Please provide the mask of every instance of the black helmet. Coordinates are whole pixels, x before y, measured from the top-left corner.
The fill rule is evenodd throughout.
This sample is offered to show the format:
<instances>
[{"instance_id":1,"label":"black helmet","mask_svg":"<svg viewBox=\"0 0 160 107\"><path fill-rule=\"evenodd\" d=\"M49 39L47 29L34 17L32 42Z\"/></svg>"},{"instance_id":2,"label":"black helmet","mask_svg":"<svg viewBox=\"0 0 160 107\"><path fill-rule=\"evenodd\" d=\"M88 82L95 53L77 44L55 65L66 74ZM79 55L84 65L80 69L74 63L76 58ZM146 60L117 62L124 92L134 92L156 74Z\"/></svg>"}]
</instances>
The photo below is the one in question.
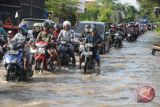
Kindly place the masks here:
<instances>
[{"instance_id":1,"label":"black helmet","mask_svg":"<svg viewBox=\"0 0 160 107\"><path fill-rule=\"evenodd\" d=\"M55 24L51 22L49 23L51 28L55 28L54 27Z\"/></svg>"},{"instance_id":2,"label":"black helmet","mask_svg":"<svg viewBox=\"0 0 160 107\"><path fill-rule=\"evenodd\" d=\"M50 28L51 26L51 25L48 21L44 21L42 25L42 27L45 27Z\"/></svg>"},{"instance_id":3,"label":"black helmet","mask_svg":"<svg viewBox=\"0 0 160 107\"><path fill-rule=\"evenodd\" d=\"M90 25L86 24L85 27L86 28L90 28Z\"/></svg>"},{"instance_id":4,"label":"black helmet","mask_svg":"<svg viewBox=\"0 0 160 107\"><path fill-rule=\"evenodd\" d=\"M96 26L92 26L90 30L92 32L97 32L97 27Z\"/></svg>"},{"instance_id":5,"label":"black helmet","mask_svg":"<svg viewBox=\"0 0 160 107\"><path fill-rule=\"evenodd\" d=\"M60 29L60 27L57 23L56 25L55 23L54 28L56 28Z\"/></svg>"}]
</instances>

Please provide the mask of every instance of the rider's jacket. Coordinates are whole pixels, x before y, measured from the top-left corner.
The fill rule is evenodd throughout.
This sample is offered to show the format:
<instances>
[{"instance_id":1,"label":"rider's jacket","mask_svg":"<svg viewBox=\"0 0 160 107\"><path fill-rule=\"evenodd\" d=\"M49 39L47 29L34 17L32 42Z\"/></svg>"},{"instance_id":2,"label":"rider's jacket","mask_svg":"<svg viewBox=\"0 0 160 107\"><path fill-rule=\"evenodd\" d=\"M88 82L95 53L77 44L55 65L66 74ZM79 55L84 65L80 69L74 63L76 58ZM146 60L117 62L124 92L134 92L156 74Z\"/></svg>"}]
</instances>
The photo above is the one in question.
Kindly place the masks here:
<instances>
[{"instance_id":1,"label":"rider's jacket","mask_svg":"<svg viewBox=\"0 0 160 107\"><path fill-rule=\"evenodd\" d=\"M23 45L23 41L24 43L26 39L29 38L31 41L33 39L33 35L30 33L29 32L27 36L22 35L21 33L17 33L12 39L13 40L10 40L18 43L22 43Z\"/></svg>"},{"instance_id":2,"label":"rider's jacket","mask_svg":"<svg viewBox=\"0 0 160 107\"><path fill-rule=\"evenodd\" d=\"M33 37L35 40L38 36L40 32L37 32L33 31Z\"/></svg>"},{"instance_id":3,"label":"rider's jacket","mask_svg":"<svg viewBox=\"0 0 160 107\"><path fill-rule=\"evenodd\" d=\"M43 31L39 33L41 40L45 42L50 42L48 41L52 39L50 38L54 35L52 33L48 33L48 34L45 32Z\"/></svg>"},{"instance_id":4,"label":"rider's jacket","mask_svg":"<svg viewBox=\"0 0 160 107\"><path fill-rule=\"evenodd\" d=\"M29 35L25 36L20 33L17 33L13 38L11 41L13 41L17 43L18 45L18 43L21 44L25 44L23 43L27 40L26 39L28 40L26 41L33 40L33 36L32 33L28 33L28 34ZM29 55L30 49L28 45L25 45L24 50L24 51L27 55L28 53Z\"/></svg>"},{"instance_id":5,"label":"rider's jacket","mask_svg":"<svg viewBox=\"0 0 160 107\"><path fill-rule=\"evenodd\" d=\"M60 32L61 31L53 31L53 37L56 41L58 37L58 36Z\"/></svg>"},{"instance_id":6,"label":"rider's jacket","mask_svg":"<svg viewBox=\"0 0 160 107\"><path fill-rule=\"evenodd\" d=\"M85 42L87 43L91 43L98 44L102 42L102 39L100 35L98 34L97 34L94 36L90 34L91 35L87 35Z\"/></svg>"},{"instance_id":7,"label":"rider's jacket","mask_svg":"<svg viewBox=\"0 0 160 107\"><path fill-rule=\"evenodd\" d=\"M85 43L92 43L96 45L97 44L98 44L102 43L102 39L100 35L98 34L97 34L94 36L90 34L89 36L88 34L85 40ZM99 49L99 48L95 46L93 50L94 50L94 52L98 53Z\"/></svg>"},{"instance_id":8,"label":"rider's jacket","mask_svg":"<svg viewBox=\"0 0 160 107\"><path fill-rule=\"evenodd\" d=\"M86 38L87 36L88 35L92 33L88 32L83 32L80 37L81 38Z\"/></svg>"},{"instance_id":9,"label":"rider's jacket","mask_svg":"<svg viewBox=\"0 0 160 107\"><path fill-rule=\"evenodd\" d=\"M60 30L62 31L60 32L57 40L58 42L63 41L71 42L71 41L74 37L74 32L71 30L67 30L69 31L62 29L64 30Z\"/></svg>"}]
</instances>

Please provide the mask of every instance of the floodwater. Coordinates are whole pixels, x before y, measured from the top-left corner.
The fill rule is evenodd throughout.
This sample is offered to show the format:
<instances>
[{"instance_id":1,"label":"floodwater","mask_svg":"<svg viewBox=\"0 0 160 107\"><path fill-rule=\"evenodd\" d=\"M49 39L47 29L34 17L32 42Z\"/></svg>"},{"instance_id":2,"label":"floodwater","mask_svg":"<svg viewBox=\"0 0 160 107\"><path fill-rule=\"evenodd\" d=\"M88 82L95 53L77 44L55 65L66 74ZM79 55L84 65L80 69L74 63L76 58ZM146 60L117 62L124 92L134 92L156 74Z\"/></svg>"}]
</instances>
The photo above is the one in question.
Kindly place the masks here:
<instances>
[{"instance_id":1,"label":"floodwater","mask_svg":"<svg viewBox=\"0 0 160 107\"><path fill-rule=\"evenodd\" d=\"M155 35L157 34L152 32L147 32L146 34L139 37L137 41L132 43L128 43L124 41L123 48L119 49L112 49L111 52L106 54L101 57L102 58L101 69L99 73L84 74L83 75L82 70L76 69L67 69L62 72L50 73L47 72L42 75L37 74L33 76L33 78L28 82L20 82L10 83L6 82L4 77L5 71L1 67L0 78L0 107L160 107L160 82L159 84L160 78L160 53L156 52L156 56L152 56L151 53L152 44L156 42L160 41L160 37ZM156 97L152 102L144 104L145 103L136 103L136 90L139 86L148 84L154 87L156 92Z\"/></svg>"}]
</instances>

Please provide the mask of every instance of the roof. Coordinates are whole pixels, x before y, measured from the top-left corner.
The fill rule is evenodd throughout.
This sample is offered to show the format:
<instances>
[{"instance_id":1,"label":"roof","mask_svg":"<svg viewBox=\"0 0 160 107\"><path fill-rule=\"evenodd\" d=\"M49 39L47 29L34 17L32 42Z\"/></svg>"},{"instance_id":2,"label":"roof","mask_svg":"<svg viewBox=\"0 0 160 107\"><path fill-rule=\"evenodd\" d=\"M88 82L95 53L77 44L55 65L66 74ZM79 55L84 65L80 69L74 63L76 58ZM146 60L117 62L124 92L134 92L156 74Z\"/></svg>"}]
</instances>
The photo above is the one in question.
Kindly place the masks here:
<instances>
[{"instance_id":1,"label":"roof","mask_svg":"<svg viewBox=\"0 0 160 107\"><path fill-rule=\"evenodd\" d=\"M1 4L0 5L0 6L12 8L20 8L20 6L11 5Z\"/></svg>"},{"instance_id":2,"label":"roof","mask_svg":"<svg viewBox=\"0 0 160 107\"><path fill-rule=\"evenodd\" d=\"M47 19L43 19L33 18L25 18L22 20L39 20L43 21Z\"/></svg>"},{"instance_id":3,"label":"roof","mask_svg":"<svg viewBox=\"0 0 160 107\"><path fill-rule=\"evenodd\" d=\"M105 24L107 22L102 22L90 21L79 21L79 23L87 23L100 24Z\"/></svg>"},{"instance_id":4,"label":"roof","mask_svg":"<svg viewBox=\"0 0 160 107\"><path fill-rule=\"evenodd\" d=\"M37 21L35 20L42 21L46 21L44 20L49 21L50 21L54 23L54 21L48 19L44 19L32 18L25 18L21 20L23 21L30 20Z\"/></svg>"}]
</instances>

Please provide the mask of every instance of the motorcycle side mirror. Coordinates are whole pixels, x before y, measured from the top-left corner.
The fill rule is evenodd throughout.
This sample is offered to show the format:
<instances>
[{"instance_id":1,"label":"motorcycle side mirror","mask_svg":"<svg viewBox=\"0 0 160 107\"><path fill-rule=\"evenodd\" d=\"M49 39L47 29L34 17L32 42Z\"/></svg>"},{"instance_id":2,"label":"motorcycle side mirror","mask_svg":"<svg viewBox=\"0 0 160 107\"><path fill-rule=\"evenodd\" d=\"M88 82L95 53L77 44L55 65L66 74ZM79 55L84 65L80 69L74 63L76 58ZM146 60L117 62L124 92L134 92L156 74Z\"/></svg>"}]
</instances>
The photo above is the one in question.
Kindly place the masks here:
<instances>
[{"instance_id":1,"label":"motorcycle side mirror","mask_svg":"<svg viewBox=\"0 0 160 107\"><path fill-rule=\"evenodd\" d=\"M107 37L110 33L109 32L105 32L105 34Z\"/></svg>"},{"instance_id":2,"label":"motorcycle side mirror","mask_svg":"<svg viewBox=\"0 0 160 107\"><path fill-rule=\"evenodd\" d=\"M71 42L74 42L74 39L71 39Z\"/></svg>"}]
</instances>

